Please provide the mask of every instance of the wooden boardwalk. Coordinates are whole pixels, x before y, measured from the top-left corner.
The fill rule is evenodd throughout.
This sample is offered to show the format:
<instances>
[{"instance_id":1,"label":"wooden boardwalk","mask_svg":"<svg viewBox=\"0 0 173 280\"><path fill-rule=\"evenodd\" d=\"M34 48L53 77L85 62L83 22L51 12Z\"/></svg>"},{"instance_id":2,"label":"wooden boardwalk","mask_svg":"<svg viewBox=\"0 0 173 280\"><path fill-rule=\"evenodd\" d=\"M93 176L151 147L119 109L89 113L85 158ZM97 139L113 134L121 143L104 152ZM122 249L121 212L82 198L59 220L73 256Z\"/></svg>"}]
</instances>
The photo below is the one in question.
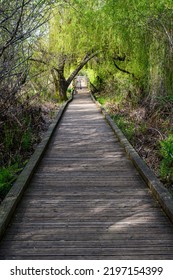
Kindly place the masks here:
<instances>
[{"instance_id":1,"label":"wooden boardwalk","mask_svg":"<svg viewBox=\"0 0 173 280\"><path fill-rule=\"evenodd\" d=\"M152 196L148 188L120 145L116 137L104 118L90 98L89 93L81 91L70 104L53 136L49 146L28 187L0 244L0 259L7 259L127 259L173 259L173 225Z\"/></svg>"}]
</instances>

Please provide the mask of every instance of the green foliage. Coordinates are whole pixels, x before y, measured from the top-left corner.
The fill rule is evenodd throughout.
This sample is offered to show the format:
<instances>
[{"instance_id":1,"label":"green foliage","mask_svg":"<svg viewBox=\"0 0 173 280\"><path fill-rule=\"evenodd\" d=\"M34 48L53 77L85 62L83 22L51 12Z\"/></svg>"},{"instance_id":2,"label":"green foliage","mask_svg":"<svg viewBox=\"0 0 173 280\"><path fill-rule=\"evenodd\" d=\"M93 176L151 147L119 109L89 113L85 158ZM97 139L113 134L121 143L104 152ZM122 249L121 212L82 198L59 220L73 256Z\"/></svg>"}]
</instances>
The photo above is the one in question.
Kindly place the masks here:
<instances>
[{"instance_id":1,"label":"green foliage","mask_svg":"<svg viewBox=\"0 0 173 280\"><path fill-rule=\"evenodd\" d=\"M135 92L140 88L144 94L150 97L153 103L157 99L157 95L171 94L173 85L172 46L173 42L172 29L173 4L170 0L154 1L137 0L135 1L127 0L123 1L119 0L114 1L112 0L99 1L89 0L73 0L69 1L64 1L53 8L46 35L39 38L38 47L33 56L42 62L39 67L42 72L40 77L36 78L35 85L44 84L45 88L52 80L50 73L51 68L62 64L65 58L65 76L68 77L71 71L75 69L83 57L92 53L98 50L98 55L91 61L85 69L88 76L97 89L100 85L97 80L97 76L104 82L109 82L110 77L117 80L116 91L117 98L121 99L120 95L124 96L128 89ZM37 72L38 63L35 63L35 70L32 64L33 73ZM120 69L115 67L115 61L118 66ZM121 68L127 72L121 72Z\"/></svg>"},{"instance_id":2,"label":"green foliage","mask_svg":"<svg viewBox=\"0 0 173 280\"><path fill-rule=\"evenodd\" d=\"M31 128L29 128L25 131L24 132L22 136L21 143L21 147L23 150L27 150L31 147L33 140L33 136Z\"/></svg>"},{"instance_id":3,"label":"green foliage","mask_svg":"<svg viewBox=\"0 0 173 280\"><path fill-rule=\"evenodd\" d=\"M160 151L162 158L161 164L160 167L160 174L161 178L168 181L169 182L173 181L173 135L171 134L168 138L160 142L160 147L161 145Z\"/></svg>"},{"instance_id":4,"label":"green foliage","mask_svg":"<svg viewBox=\"0 0 173 280\"><path fill-rule=\"evenodd\" d=\"M148 124L144 121L140 121L137 127L136 128L136 133L135 131L136 135L143 135L147 132L148 128Z\"/></svg>"},{"instance_id":5,"label":"green foliage","mask_svg":"<svg viewBox=\"0 0 173 280\"><path fill-rule=\"evenodd\" d=\"M113 116L112 117L114 121L117 125L122 131L126 137L127 137L129 141L132 141L133 139L134 134L135 130L135 128L134 123L133 123L124 117L125 116L119 115L118 114Z\"/></svg>"},{"instance_id":6,"label":"green foliage","mask_svg":"<svg viewBox=\"0 0 173 280\"><path fill-rule=\"evenodd\" d=\"M9 166L5 168L5 167L0 168L0 197L3 198L7 194L15 180L16 180L18 173L23 169L19 167L18 163L15 164L10 166Z\"/></svg>"},{"instance_id":7,"label":"green foliage","mask_svg":"<svg viewBox=\"0 0 173 280\"><path fill-rule=\"evenodd\" d=\"M105 105L105 103L109 101L109 98L108 97L100 96L96 96L97 100L101 105Z\"/></svg>"},{"instance_id":8,"label":"green foliage","mask_svg":"<svg viewBox=\"0 0 173 280\"><path fill-rule=\"evenodd\" d=\"M16 125L18 124L10 123L5 123L3 127L3 141L4 147L7 153L14 150L21 150L19 149L25 150L25 151L30 149L32 145L34 136L34 132L33 134L31 127L30 126L31 119L30 121L30 116L26 116L28 117L24 117L21 121L21 126Z\"/></svg>"},{"instance_id":9,"label":"green foliage","mask_svg":"<svg viewBox=\"0 0 173 280\"><path fill-rule=\"evenodd\" d=\"M159 107L162 108L168 106L171 113L171 110L173 113L173 105L172 107L173 103L173 95L158 95L156 99Z\"/></svg>"}]
</instances>

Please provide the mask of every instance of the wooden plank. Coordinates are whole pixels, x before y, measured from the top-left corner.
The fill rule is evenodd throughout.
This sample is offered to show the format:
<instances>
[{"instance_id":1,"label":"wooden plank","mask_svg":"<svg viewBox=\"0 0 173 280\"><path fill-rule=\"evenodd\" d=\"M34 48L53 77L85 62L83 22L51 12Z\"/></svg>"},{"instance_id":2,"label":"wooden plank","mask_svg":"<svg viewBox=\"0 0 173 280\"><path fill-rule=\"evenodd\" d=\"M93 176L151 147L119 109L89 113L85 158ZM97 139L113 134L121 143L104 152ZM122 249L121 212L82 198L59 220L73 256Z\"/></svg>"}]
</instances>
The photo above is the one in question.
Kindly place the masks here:
<instances>
[{"instance_id":1,"label":"wooden plank","mask_svg":"<svg viewBox=\"0 0 173 280\"><path fill-rule=\"evenodd\" d=\"M63 260L109 260L155 260L172 260L172 256L170 255L154 254L146 255L148 254L129 255L125 254L120 256L111 255L113 256L107 255L96 255L98 256L92 255L94 256L88 255L77 255L79 256L73 255L58 255L54 254L44 255L39 254L35 255L31 254L23 254L18 255L9 255L11 256L6 255L0 256L0 259L17 260Z\"/></svg>"},{"instance_id":2,"label":"wooden plank","mask_svg":"<svg viewBox=\"0 0 173 280\"><path fill-rule=\"evenodd\" d=\"M66 240L54 241L50 240L46 242L42 241L28 241L24 243L24 242L16 240L9 240L4 242L3 243L2 248L8 248L9 244L13 249L18 248L32 248L34 244L35 248L49 248L53 247L60 248L98 248L102 247L109 248L131 248L138 247L146 249L152 246L153 248L157 247L159 251L159 249L158 245L165 248L165 247L169 247L171 250L173 246L173 244L170 244L170 240L166 240L166 243L162 240L146 240L145 246L143 243L141 245L141 240L128 240L124 241L120 240L96 240L76 241L64 241Z\"/></svg>"},{"instance_id":3,"label":"wooden plank","mask_svg":"<svg viewBox=\"0 0 173 280\"><path fill-rule=\"evenodd\" d=\"M127 212L120 214L118 215L120 216L111 215L108 217L109 213L104 213L100 215L94 214L96 215L88 214L86 217L84 213L82 213L72 218L70 215L70 211L68 212L61 213L60 211L58 212L49 211L45 214L38 214L40 213L35 214L33 210L33 212L28 212L26 215L21 212L15 215L14 220L14 222L30 224L28 223L39 223L46 224L48 219L50 219L52 224L54 224L58 222L62 223L63 222L69 223L69 220L74 223L76 222L83 223L87 222L90 223L90 221L95 219L96 222L99 222L104 224L106 222L116 222L116 221L125 219L127 216ZM160 218L160 225L162 224L167 225L167 222L163 217L155 215L150 216L149 213L148 214L144 219L147 223L149 219L152 223L154 222L156 218Z\"/></svg>"},{"instance_id":4,"label":"wooden plank","mask_svg":"<svg viewBox=\"0 0 173 280\"><path fill-rule=\"evenodd\" d=\"M149 247L143 248L137 248L137 247L132 249L130 248L123 248L119 247L115 248L103 248L105 247L99 248L67 248L69 249L63 248L58 248L58 251L56 247L46 248L37 248L33 247L35 248L25 248L15 249L15 254L13 251L13 255L32 255L30 254L37 255L45 255L45 256L50 254L58 256L61 255L76 256L81 255L85 256L86 255L95 256L102 255L104 260L104 256L107 255L111 257L112 256L116 256L118 257L123 255L124 257L127 255L131 255L131 257L138 255L140 259L140 255L146 255L146 251L148 256L151 254L152 255L156 254L159 255L171 256L172 247L168 248L169 247L166 248L160 247L160 251L158 247L153 248ZM9 254L8 249L4 249L4 254Z\"/></svg>"},{"instance_id":5,"label":"wooden plank","mask_svg":"<svg viewBox=\"0 0 173 280\"><path fill-rule=\"evenodd\" d=\"M65 231L60 233L60 231L56 236L55 234L51 232L46 234L41 232L32 234L28 232L26 233L10 234L10 233L6 236L4 238L1 244L6 241L19 241L23 243L24 242L31 241L35 242L38 241L42 241L46 242L51 240L52 241L71 241L75 243L77 241L87 241L98 240L96 241L102 240L103 242L107 240L110 240L111 242L115 240L118 242L128 240L140 240L138 241L142 243L140 244L145 244L147 239L148 240L155 241L156 243L162 240L167 243L167 241L171 244L173 243L173 239L172 239L171 235L160 233L158 235L151 233L145 233L144 237L144 233L140 232L136 233L137 232L127 234L122 232L118 234L112 233L102 234L98 234L98 232L89 232L86 234L82 234L78 235L77 236L76 231L68 232ZM9 247L9 254L12 253L10 249L10 244ZM158 243L158 247L159 247L159 243Z\"/></svg>"}]
</instances>

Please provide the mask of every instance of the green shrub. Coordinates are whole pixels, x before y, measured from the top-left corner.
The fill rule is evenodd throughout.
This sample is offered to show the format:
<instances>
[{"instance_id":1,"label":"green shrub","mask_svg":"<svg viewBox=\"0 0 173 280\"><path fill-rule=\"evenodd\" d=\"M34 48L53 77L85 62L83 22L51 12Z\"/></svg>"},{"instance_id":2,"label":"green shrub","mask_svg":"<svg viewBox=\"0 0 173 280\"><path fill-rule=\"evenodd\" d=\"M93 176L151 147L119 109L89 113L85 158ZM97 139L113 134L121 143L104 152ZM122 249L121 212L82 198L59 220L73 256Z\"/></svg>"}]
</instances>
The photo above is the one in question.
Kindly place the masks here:
<instances>
[{"instance_id":1,"label":"green shrub","mask_svg":"<svg viewBox=\"0 0 173 280\"><path fill-rule=\"evenodd\" d=\"M160 150L160 151L162 158L160 166L160 174L161 178L168 181L169 182L173 181L173 135L171 134L168 138L160 142L161 147Z\"/></svg>"},{"instance_id":2,"label":"green shrub","mask_svg":"<svg viewBox=\"0 0 173 280\"><path fill-rule=\"evenodd\" d=\"M30 128L24 132L22 136L21 145L23 150L25 150L25 151L30 149L32 144L32 140L33 142L32 137L33 137L31 129Z\"/></svg>"},{"instance_id":3,"label":"green shrub","mask_svg":"<svg viewBox=\"0 0 173 280\"><path fill-rule=\"evenodd\" d=\"M108 99L103 96L101 96L97 98L97 101L102 105L104 105L106 102L107 100Z\"/></svg>"},{"instance_id":4,"label":"green shrub","mask_svg":"<svg viewBox=\"0 0 173 280\"><path fill-rule=\"evenodd\" d=\"M112 117L114 121L117 125L122 131L127 138L131 141L133 138L135 131L135 127L133 123L126 119L124 118L126 117L117 114L117 115L112 116Z\"/></svg>"},{"instance_id":5,"label":"green shrub","mask_svg":"<svg viewBox=\"0 0 173 280\"><path fill-rule=\"evenodd\" d=\"M17 163L16 164L9 166L5 168L6 167L1 167L0 170L0 197L3 198L7 194L15 180L16 180L17 176L17 175L22 169L21 167L20 169Z\"/></svg>"}]
</instances>

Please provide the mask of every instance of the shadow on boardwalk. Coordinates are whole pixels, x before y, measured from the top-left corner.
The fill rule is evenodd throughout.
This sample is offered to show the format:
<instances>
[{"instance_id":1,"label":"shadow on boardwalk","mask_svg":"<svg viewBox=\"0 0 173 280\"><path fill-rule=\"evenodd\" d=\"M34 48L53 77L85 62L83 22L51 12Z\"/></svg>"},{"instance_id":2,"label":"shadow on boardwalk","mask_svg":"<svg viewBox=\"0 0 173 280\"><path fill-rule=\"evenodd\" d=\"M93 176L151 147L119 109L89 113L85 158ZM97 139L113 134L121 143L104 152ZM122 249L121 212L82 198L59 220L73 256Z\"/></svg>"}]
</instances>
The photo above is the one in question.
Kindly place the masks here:
<instances>
[{"instance_id":1,"label":"shadow on boardwalk","mask_svg":"<svg viewBox=\"0 0 173 280\"><path fill-rule=\"evenodd\" d=\"M35 173L20 203L0 245L0 259L6 259L173 259L173 226L151 195L149 190L120 145L116 137L104 118L90 98L89 93L82 90L74 98L73 102L69 106L53 136L48 148Z\"/></svg>"}]
</instances>

